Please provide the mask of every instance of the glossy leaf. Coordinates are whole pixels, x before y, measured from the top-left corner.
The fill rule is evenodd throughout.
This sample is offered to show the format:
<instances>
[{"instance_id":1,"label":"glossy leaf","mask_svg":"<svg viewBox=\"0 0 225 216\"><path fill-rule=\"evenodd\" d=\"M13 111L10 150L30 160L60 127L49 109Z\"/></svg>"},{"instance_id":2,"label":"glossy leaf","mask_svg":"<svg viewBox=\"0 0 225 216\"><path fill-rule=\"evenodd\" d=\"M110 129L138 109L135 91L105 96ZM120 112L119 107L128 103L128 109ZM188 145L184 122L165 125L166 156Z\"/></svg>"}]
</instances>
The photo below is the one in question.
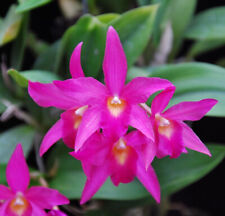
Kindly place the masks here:
<instances>
[{"instance_id":1,"label":"glossy leaf","mask_svg":"<svg viewBox=\"0 0 225 216\"><path fill-rule=\"evenodd\" d=\"M20 12L20 13L22 12L29 11L36 8L40 7L51 2L53 0L24 0L26 1L21 1L19 5L18 6L17 5L16 12Z\"/></svg>"},{"instance_id":2,"label":"glossy leaf","mask_svg":"<svg viewBox=\"0 0 225 216\"><path fill-rule=\"evenodd\" d=\"M13 40L17 37L20 27L22 21L22 17L21 15L16 13L15 10L16 6L14 5L12 5L7 13L6 17L1 21L0 30L0 46L5 44Z\"/></svg>"},{"instance_id":3,"label":"glossy leaf","mask_svg":"<svg viewBox=\"0 0 225 216\"><path fill-rule=\"evenodd\" d=\"M158 176L163 194L166 195L173 193L203 177L222 161L225 155L225 147L223 146L213 144L209 146L210 152L211 150L213 156L211 158L207 156L190 150L189 154L184 154L177 159L172 160L167 158L156 160L153 164ZM54 156L59 163L60 164L66 163L64 165L60 166L56 176L50 182L50 186L58 190L64 194L71 199L79 199L85 182L86 178L79 164L75 159L68 155L62 157L62 150L60 155L54 154ZM108 179L101 189L96 193L95 198L100 199L130 200L145 198L150 196L148 192L144 188L139 181L135 180L128 184L121 184L117 187L113 186L110 180Z\"/></svg>"},{"instance_id":4,"label":"glossy leaf","mask_svg":"<svg viewBox=\"0 0 225 216\"><path fill-rule=\"evenodd\" d=\"M225 39L220 39L218 40L202 40L198 41L193 45L188 53L187 58L188 56L188 60L189 59L204 53L220 47L225 46Z\"/></svg>"},{"instance_id":5,"label":"glossy leaf","mask_svg":"<svg viewBox=\"0 0 225 216\"><path fill-rule=\"evenodd\" d=\"M138 69L138 73L135 69L130 70L128 74L129 80L133 77L140 76L148 76L159 77L170 80L176 87L176 91L174 96L171 101L170 105L183 101L189 101L200 100L204 98L215 98L220 102L206 115L213 116L225 116L225 96L224 98L225 90L225 69L221 67L210 64L202 63L182 63L180 64L174 64L162 66L161 67L149 68L146 70Z\"/></svg>"},{"instance_id":6,"label":"glossy leaf","mask_svg":"<svg viewBox=\"0 0 225 216\"><path fill-rule=\"evenodd\" d=\"M34 82L39 81L37 82L45 83L49 83L55 80L60 80L60 76L59 78L56 74L46 71L36 70L25 71L19 72L17 70L11 69L8 72L8 73L21 87L25 87L25 89L28 85L28 80L30 80Z\"/></svg>"},{"instance_id":7,"label":"glossy leaf","mask_svg":"<svg viewBox=\"0 0 225 216\"><path fill-rule=\"evenodd\" d=\"M96 18L90 15L85 15L74 25L67 30L63 36L62 41L61 47L67 55L67 59L66 61L68 66L71 53L75 47L79 42L83 41L82 52L82 66L86 76L92 76L96 78L102 67L102 63L104 54L105 43L106 31L107 30L106 25L102 23Z\"/></svg>"},{"instance_id":8,"label":"glossy leaf","mask_svg":"<svg viewBox=\"0 0 225 216\"><path fill-rule=\"evenodd\" d=\"M50 45L44 52L39 55L35 62L33 66L33 69L38 70L44 70L57 72L59 68L59 63L61 55L60 48L61 44L61 40L59 40Z\"/></svg>"},{"instance_id":9,"label":"glossy leaf","mask_svg":"<svg viewBox=\"0 0 225 216\"><path fill-rule=\"evenodd\" d=\"M22 144L25 156L27 156L32 146L32 141L34 136L35 130L32 128L26 125L21 125L0 133L0 163L7 163L13 151L18 143L20 143Z\"/></svg>"},{"instance_id":10,"label":"glossy leaf","mask_svg":"<svg viewBox=\"0 0 225 216\"><path fill-rule=\"evenodd\" d=\"M96 17L100 20L98 21L102 21L100 22L107 24L111 22L115 19L119 17L121 15L114 13L106 13L108 14L103 14Z\"/></svg>"},{"instance_id":11,"label":"glossy leaf","mask_svg":"<svg viewBox=\"0 0 225 216\"><path fill-rule=\"evenodd\" d=\"M202 39L207 40L224 39L225 37L225 7L214 7L216 8L209 9L200 13L196 16L188 29L186 33L186 38L193 39Z\"/></svg>"},{"instance_id":12,"label":"glossy leaf","mask_svg":"<svg viewBox=\"0 0 225 216\"><path fill-rule=\"evenodd\" d=\"M21 68L24 54L26 45L27 34L28 32L29 19L29 15L28 13L24 13L23 15L22 22L21 26L20 31L17 38L16 39L13 44L11 54L11 62L10 60L11 67L16 68L18 71Z\"/></svg>"},{"instance_id":13,"label":"glossy leaf","mask_svg":"<svg viewBox=\"0 0 225 216\"><path fill-rule=\"evenodd\" d=\"M143 52L151 36L154 22L156 13L158 8L158 5L153 5L149 6L146 6L131 10L123 14L119 17L111 22L110 25L114 26L114 27L117 31L119 33L120 39L123 45L124 50L126 54L128 65L129 66L131 66Z\"/></svg>"}]
</instances>

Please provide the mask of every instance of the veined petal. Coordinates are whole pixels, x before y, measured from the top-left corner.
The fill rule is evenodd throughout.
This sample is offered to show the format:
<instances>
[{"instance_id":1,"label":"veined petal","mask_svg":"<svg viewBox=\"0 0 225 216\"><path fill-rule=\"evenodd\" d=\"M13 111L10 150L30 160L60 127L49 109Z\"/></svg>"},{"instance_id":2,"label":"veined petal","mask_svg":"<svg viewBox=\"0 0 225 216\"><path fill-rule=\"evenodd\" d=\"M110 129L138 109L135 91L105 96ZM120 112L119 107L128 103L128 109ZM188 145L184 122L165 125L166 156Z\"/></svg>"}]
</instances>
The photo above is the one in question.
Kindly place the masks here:
<instances>
[{"instance_id":1,"label":"veined petal","mask_svg":"<svg viewBox=\"0 0 225 216\"><path fill-rule=\"evenodd\" d=\"M101 109L98 107L90 107L92 108L88 108L86 112L84 114L80 125L77 132L77 135L75 143L75 151L77 152L83 145L86 140L95 132L100 128L101 113Z\"/></svg>"},{"instance_id":2,"label":"veined petal","mask_svg":"<svg viewBox=\"0 0 225 216\"><path fill-rule=\"evenodd\" d=\"M75 48L71 56L69 65L70 71L72 78L75 78L84 77L84 75L81 64L81 50L83 42L80 42Z\"/></svg>"},{"instance_id":3,"label":"veined petal","mask_svg":"<svg viewBox=\"0 0 225 216\"><path fill-rule=\"evenodd\" d=\"M109 175L109 171L108 164L106 163L102 166L97 166L92 169L94 169L93 174L90 178L87 178L84 189L83 190L81 199L80 203L81 205L88 201L90 199L94 196L94 195L104 183L108 177Z\"/></svg>"},{"instance_id":4,"label":"veined petal","mask_svg":"<svg viewBox=\"0 0 225 216\"><path fill-rule=\"evenodd\" d=\"M147 171L141 163L140 162L137 166L137 177L139 180L153 197L156 201L158 204L160 201L160 185L157 178L156 174L152 166L149 166L148 170Z\"/></svg>"},{"instance_id":5,"label":"veined petal","mask_svg":"<svg viewBox=\"0 0 225 216\"><path fill-rule=\"evenodd\" d=\"M145 111L138 105L135 105L131 106L131 112L130 114L129 125L137 129L143 133L143 134L149 138L149 139L154 140L154 134L152 126L150 119Z\"/></svg>"},{"instance_id":6,"label":"veined petal","mask_svg":"<svg viewBox=\"0 0 225 216\"><path fill-rule=\"evenodd\" d=\"M169 103L169 102L173 95L175 91L176 87L174 85L173 87L169 87L157 95L153 100L151 106L151 110L153 115L157 113L161 113L166 107Z\"/></svg>"},{"instance_id":7,"label":"veined petal","mask_svg":"<svg viewBox=\"0 0 225 216\"><path fill-rule=\"evenodd\" d=\"M103 64L103 70L105 78L105 81L106 85L112 94L115 95L119 96L120 93L124 85L126 77L127 71L127 63L125 54L121 43L118 35L114 28L110 26L107 33L106 43L105 54Z\"/></svg>"},{"instance_id":8,"label":"veined petal","mask_svg":"<svg viewBox=\"0 0 225 216\"><path fill-rule=\"evenodd\" d=\"M38 215L43 216L47 216L46 212L39 207L37 206L33 203L31 203L32 209L32 215L30 216L40 216Z\"/></svg>"},{"instance_id":9,"label":"veined petal","mask_svg":"<svg viewBox=\"0 0 225 216\"><path fill-rule=\"evenodd\" d=\"M149 139L139 131L132 131L126 136L127 144L128 145L133 147L138 154L139 159L142 161L146 169L146 171L153 160L156 154L156 143Z\"/></svg>"},{"instance_id":10,"label":"veined petal","mask_svg":"<svg viewBox=\"0 0 225 216\"><path fill-rule=\"evenodd\" d=\"M189 126L184 123L180 123L182 127L182 131L183 139L184 146L188 148L202 153L207 155L211 156L211 154L207 147L205 146L199 138L193 131Z\"/></svg>"},{"instance_id":11,"label":"veined petal","mask_svg":"<svg viewBox=\"0 0 225 216\"><path fill-rule=\"evenodd\" d=\"M7 187L3 185L0 185L0 200L7 200L12 198L15 194Z\"/></svg>"},{"instance_id":12,"label":"veined petal","mask_svg":"<svg viewBox=\"0 0 225 216\"><path fill-rule=\"evenodd\" d=\"M70 79L63 81L54 81L54 84L65 94L72 99L79 102L81 106L99 103L103 103L107 94L106 89L106 88L103 84L91 77L79 77L81 78L74 79Z\"/></svg>"},{"instance_id":13,"label":"veined petal","mask_svg":"<svg viewBox=\"0 0 225 216\"><path fill-rule=\"evenodd\" d=\"M8 184L14 193L18 191L25 192L29 184L30 180L29 170L27 165L25 159L23 152L22 145L20 144L18 144L11 157L8 163L6 170L6 176Z\"/></svg>"},{"instance_id":14,"label":"veined petal","mask_svg":"<svg viewBox=\"0 0 225 216\"><path fill-rule=\"evenodd\" d=\"M61 119L57 121L49 130L46 134L41 144L40 151L40 156L41 156L53 145L60 139L62 138L62 121Z\"/></svg>"},{"instance_id":15,"label":"veined petal","mask_svg":"<svg viewBox=\"0 0 225 216\"><path fill-rule=\"evenodd\" d=\"M173 86L173 84L167 80L166 79L156 78L141 77L137 77L127 84L123 90L122 95L122 97L126 98L130 103L138 104L141 103L145 103L149 97L151 95L156 92L167 88Z\"/></svg>"},{"instance_id":16,"label":"veined petal","mask_svg":"<svg viewBox=\"0 0 225 216\"><path fill-rule=\"evenodd\" d=\"M4 202L0 207L0 215L3 216L9 216L11 215L7 215L6 210L9 204L10 200L8 202L8 200Z\"/></svg>"},{"instance_id":17,"label":"veined petal","mask_svg":"<svg viewBox=\"0 0 225 216\"><path fill-rule=\"evenodd\" d=\"M65 109L69 109L78 106L77 101L73 100L70 98L64 95L64 93L57 88L54 84L50 83L46 84L37 82L33 82L29 81L28 90L28 92L31 97L39 106L46 107L54 107L65 110Z\"/></svg>"},{"instance_id":18,"label":"veined petal","mask_svg":"<svg viewBox=\"0 0 225 216\"><path fill-rule=\"evenodd\" d=\"M69 201L64 195L60 194L57 190L39 186L33 186L25 194L27 199L38 207L42 209L50 209L55 206L57 205L61 205L68 204L69 202Z\"/></svg>"},{"instance_id":19,"label":"veined petal","mask_svg":"<svg viewBox=\"0 0 225 216\"><path fill-rule=\"evenodd\" d=\"M167 118L174 120L183 121L187 120L194 121L200 120L205 114L211 110L213 106L217 103L217 100L213 99L203 99L203 100L191 102L182 102L178 104L173 106L164 112L163 115Z\"/></svg>"}]
</instances>

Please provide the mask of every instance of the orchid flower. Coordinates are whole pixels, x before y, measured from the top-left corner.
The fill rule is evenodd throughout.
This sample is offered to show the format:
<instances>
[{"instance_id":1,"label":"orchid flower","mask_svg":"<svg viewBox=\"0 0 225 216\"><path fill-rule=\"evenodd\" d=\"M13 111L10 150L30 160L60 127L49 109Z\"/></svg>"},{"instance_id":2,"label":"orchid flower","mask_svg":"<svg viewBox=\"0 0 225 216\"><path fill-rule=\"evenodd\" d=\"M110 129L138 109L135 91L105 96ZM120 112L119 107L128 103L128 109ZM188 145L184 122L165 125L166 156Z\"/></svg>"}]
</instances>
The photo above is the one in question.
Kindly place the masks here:
<instances>
[{"instance_id":1,"label":"orchid flower","mask_svg":"<svg viewBox=\"0 0 225 216\"><path fill-rule=\"evenodd\" d=\"M55 143L62 138L65 144L70 148L74 148L75 140L78 128L81 122L82 117L88 106L80 106L78 101L72 99L66 96L65 94L52 84L44 84L37 82L33 82L29 81L28 91L30 95L34 100L37 104L43 107L48 107L52 106L60 109L67 110L61 114L61 118L51 127L45 136L42 142L40 150L40 155L42 155ZM81 77L85 77L81 65L81 55L82 41L75 48L71 56L70 61L70 72L73 79Z\"/></svg>"},{"instance_id":2,"label":"orchid flower","mask_svg":"<svg viewBox=\"0 0 225 216\"><path fill-rule=\"evenodd\" d=\"M134 79L128 84L124 85L127 71L127 66L126 57L124 52L118 35L113 27L109 27L107 34L106 46L103 67L106 86L93 78L89 77L84 77L80 62L81 45L79 45L72 55L70 62L70 69L73 78L65 81L55 81L51 84L45 84L29 82L29 86L28 91L33 100L41 106L46 107L52 106L68 110L61 115L61 119L52 127L46 135L42 143L40 151L41 155L45 152L57 141L61 138L71 147L76 143L75 151L78 151L85 141L95 132L101 128L106 136L118 136L126 132L129 125L139 130L149 138L154 140L154 134L151 125L147 123L149 119L145 111L138 104L146 102L150 95L157 91L164 89L172 85L169 81L158 78L154 78L138 77ZM74 137L70 135L75 133L74 132L74 127L77 131L75 142ZM76 119L77 116L82 108L81 115ZM75 115L74 120L70 117Z\"/></svg>"},{"instance_id":3,"label":"orchid flower","mask_svg":"<svg viewBox=\"0 0 225 216\"><path fill-rule=\"evenodd\" d=\"M3 216L48 216L43 209L52 209L53 206L67 204L70 202L66 197L62 195L56 190L40 186L33 186L28 189L28 187L30 180L29 170L24 157L22 148L21 144L18 144L11 157L7 166L6 172L6 176L8 184L10 188L0 184L0 200L3 200L3 203L0 208L0 215Z\"/></svg>"},{"instance_id":4,"label":"orchid flower","mask_svg":"<svg viewBox=\"0 0 225 216\"><path fill-rule=\"evenodd\" d=\"M84 114L80 125L78 129L75 146L75 151L79 150L88 138L92 134L101 128L106 136L121 136L126 132L129 125L139 130L150 139L154 140L154 134L150 123L148 125L149 119L147 113L138 105L141 103L145 103L151 94L155 92L166 88L173 85L167 80L156 78L138 77L133 79L132 81L125 85L125 81L127 72L127 64L126 57L117 33L113 27L109 27L107 34L105 53L103 64L103 68L105 79L105 85L90 77L83 77L76 79L71 79L63 81L54 81L54 85L60 89L65 95L71 99L78 101L84 106L88 106L87 110Z\"/></svg>"},{"instance_id":5,"label":"orchid flower","mask_svg":"<svg viewBox=\"0 0 225 216\"><path fill-rule=\"evenodd\" d=\"M77 159L81 161L83 169L87 177L87 180L82 195L81 202L79 203L83 204L93 196L103 184L110 175L113 184L117 186L121 183L129 183L134 179L135 175L139 180L152 195L158 203L160 200L160 187L155 172L150 164L155 156L154 145L151 140L138 131L133 131L119 138L112 138L105 137L100 133L97 132L92 135L78 152L71 152L70 154Z\"/></svg>"},{"instance_id":6,"label":"orchid flower","mask_svg":"<svg viewBox=\"0 0 225 216\"><path fill-rule=\"evenodd\" d=\"M182 152L187 152L186 147L187 148L212 156L207 148L189 126L182 121L196 121L201 119L207 112L211 110L213 106L218 102L214 99L204 99L199 101L189 102L182 102L178 104L171 107L165 111L162 111L165 109L173 95L176 87L170 87L159 94L153 99L151 107L151 116L150 118L155 131L155 140L157 147L156 154L158 158L161 158L168 155L172 158L178 157Z\"/></svg>"}]
</instances>

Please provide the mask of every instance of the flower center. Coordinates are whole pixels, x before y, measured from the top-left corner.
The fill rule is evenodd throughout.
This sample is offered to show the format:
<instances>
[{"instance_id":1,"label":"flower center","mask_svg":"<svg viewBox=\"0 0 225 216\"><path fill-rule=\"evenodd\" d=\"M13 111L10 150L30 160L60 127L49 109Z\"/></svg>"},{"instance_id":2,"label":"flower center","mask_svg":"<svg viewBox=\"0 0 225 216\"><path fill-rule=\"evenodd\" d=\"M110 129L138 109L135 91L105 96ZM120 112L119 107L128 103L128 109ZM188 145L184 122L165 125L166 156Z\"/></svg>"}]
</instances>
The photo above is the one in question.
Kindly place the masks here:
<instances>
[{"instance_id":1,"label":"flower center","mask_svg":"<svg viewBox=\"0 0 225 216\"><path fill-rule=\"evenodd\" d=\"M159 115L161 114L156 114L155 117L157 121L159 126L158 127L158 132L162 135L166 136L167 138L171 138L173 131L173 129L172 122L165 118L161 116Z\"/></svg>"},{"instance_id":2,"label":"flower center","mask_svg":"<svg viewBox=\"0 0 225 216\"><path fill-rule=\"evenodd\" d=\"M77 129L78 129L78 128L80 125L82 118L83 114L84 114L88 107L87 105L85 106L83 106L77 109L76 109L74 113L75 113L74 128Z\"/></svg>"},{"instance_id":3,"label":"flower center","mask_svg":"<svg viewBox=\"0 0 225 216\"><path fill-rule=\"evenodd\" d=\"M117 96L113 96L115 97L109 97L107 101L107 106L110 112L114 117L118 117L124 110L126 105L126 101L122 99L121 99Z\"/></svg>"},{"instance_id":4,"label":"flower center","mask_svg":"<svg viewBox=\"0 0 225 216\"><path fill-rule=\"evenodd\" d=\"M13 199L9 204L10 209L12 212L13 213L18 216L22 216L28 209L29 205L29 203L24 197L22 193L18 192L16 196L17 197Z\"/></svg>"},{"instance_id":5,"label":"flower center","mask_svg":"<svg viewBox=\"0 0 225 216\"><path fill-rule=\"evenodd\" d=\"M120 165L124 165L128 157L130 151L130 147L126 145L126 143L123 138L120 138L118 142L113 146L113 154L116 160Z\"/></svg>"}]
</instances>

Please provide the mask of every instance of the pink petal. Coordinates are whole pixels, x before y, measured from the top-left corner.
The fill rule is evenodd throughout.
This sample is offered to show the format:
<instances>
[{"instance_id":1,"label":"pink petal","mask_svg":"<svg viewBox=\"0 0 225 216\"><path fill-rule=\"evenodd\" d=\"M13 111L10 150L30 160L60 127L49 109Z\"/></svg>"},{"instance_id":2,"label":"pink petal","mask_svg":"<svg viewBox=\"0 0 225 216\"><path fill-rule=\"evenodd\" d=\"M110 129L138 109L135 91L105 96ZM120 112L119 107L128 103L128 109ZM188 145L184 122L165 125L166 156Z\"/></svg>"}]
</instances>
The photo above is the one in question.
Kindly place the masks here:
<instances>
[{"instance_id":1,"label":"pink petal","mask_svg":"<svg viewBox=\"0 0 225 216\"><path fill-rule=\"evenodd\" d=\"M127 154L125 161L121 163L113 154L112 157L110 164L111 175L111 179L114 185L117 186L121 183L127 183L132 182L136 175L137 161L138 156L136 152L133 148L129 148ZM125 153L126 155L126 152Z\"/></svg>"},{"instance_id":2,"label":"pink petal","mask_svg":"<svg viewBox=\"0 0 225 216\"><path fill-rule=\"evenodd\" d=\"M108 137L117 137L117 138L124 135L128 129L129 120L130 112L130 105L126 106L122 113L118 116L116 117L111 114L108 110L107 108L103 109L101 115L101 127L103 130L103 134Z\"/></svg>"},{"instance_id":3,"label":"pink petal","mask_svg":"<svg viewBox=\"0 0 225 216\"><path fill-rule=\"evenodd\" d=\"M29 81L28 90L28 92L31 97L39 106L46 107L55 107L63 110L72 108L78 105L77 102L64 95L64 93L58 89L55 85L51 83L45 84L37 82L33 82Z\"/></svg>"},{"instance_id":4,"label":"pink petal","mask_svg":"<svg viewBox=\"0 0 225 216\"><path fill-rule=\"evenodd\" d=\"M90 199L94 196L94 195L104 183L108 177L109 175L109 171L107 163L105 165L101 166L97 166L92 169L94 169L93 174L91 177L86 180L85 186L83 190L81 199L80 203L81 205L88 201Z\"/></svg>"},{"instance_id":5,"label":"pink petal","mask_svg":"<svg viewBox=\"0 0 225 216\"><path fill-rule=\"evenodd\" d=\"M156 154L158 158L161 158L169 155L172 158L177 158L183 152L184 148L184 146L182 138L182 130L181 125L174 121L170 121L171 132L170 133L169 137L165 134L161 134L158 130L158 125L154 126L156 127L156 136L157 148L157 152Z\"/></svg>"},{"instance_id":6,"label":"pink petal","mask_svg":"<svg viewBox=\"0 0 225 216\"><path fill-rule=\"evenodd\" d=\"M0 200L7 200L12 198L15 194L7 187L3 185L0 185Z\"/></svg>"},{"instance_id":7,"label":"pink petal","mask_svg":"<svg viewBox=\"0 0 225 216\"><path fill-rule=\"evenodd\" d=\"M182 102L178 104L173 106L167 110L165 111L163 115L167 118L174 120L179 120L183 121L185 120L196 121L201 119L205 114L211 110L213 106L217 103L217 100L213 99L203 99L203 100L192 102Z\"/></svg>"},{"instance_id":8,"label":"pink petal","mask_svg":"<svg viewBox=\"0 0 225 216\"><path fill-rule=\"evenodd\" d=\"M112 94L115 95L119 96L125 82L127 70L127 63L125 54L121 43L118 35L114 28L111 25L108 30L107 35L105 53L103 64L103 68L105 79L105 81L106 85Z\"/></svg>"},{"instance_id":9,"label":"pink petal","mask_svg":"<svg viewBox=\"0 0 225 216\"><path fill-rule=\"evenodd\" d=\"M31 203L32 209L32 215L30 216L47 216L46 212L41 208L37 206L33 203Z\"/></svg>"},{"instance_id":10,"label":"pink petal","mask_svg":"<svg viewBox=\"0 0 225 216\"><path fill-rule=\"evenodd\" d=\"M62 121L61 119L57 121L49 130L46 134L42 141L40 149L40 156L41 156L53 145L60 139L62 138Z\"/></svg>"},{"instance_id":11,"label":"pink petal","mask_svg":"<svg viewBox=\"0 0 225 216\"><path fill-rule=\"evenodd\" d=\"M151 106L151 110L153 115L157 113L161 113L167 106L175 91L176 87L174 85L173 87L169 87L157 95L153 100Z\"/></svg>"},{"instance_id":12,"label":"pink petal","mask_svg":"<svg viewBox=\"0 0 225 216\"><path fill-rule=\"evenodd\" d=\"M50 216L68 216L66 214L59 210L51 210L50 213L49 211L47 215Z\"/></svg>"},{"instance_id":13,"label":"pink petal","mask_svg":"<svg viewBox=\"0 0 225 216\"><path fill-rule=\"evenodd\" d=\"M80 78L74 79L70 79L63 81L54 81L54 84L69 97L74 100L78 102L79 102L80 106L92 104L100 103L105 101L106 93L107 95L106 88L102 83L101 83L93 78L89 77L82 77Z\"/></svg>"},{"instance_id":14,"label":"pink petal","mask_svg":"<svg viewBox=\"0 0 225 216\"><path fill-rule=\"evenodd\" d=\"M158 204L160 201L160 185L157 178L156 174L152 166L149 166L148 170L147 171L141 163L139 163L137 167L137 177L139 180L153 197L156 201Z\"/></svg>"},{"instance_id":15,"label":"pink petal","mask_svg":"<svg viewBox=\"0 0 225 216\"><path fill-rule=\"evenodd\" d=\"M63 141L67 146L68 147L74 149L75 140L77 132L77 128L74 127L76 119L76 117L75 113L76 109L71 109L73 110L68 110L65 112L61 114L62 124L62 137Z\"/></svg>"},{"instance_id":16,"label":"pink petal","mask_svg":"<svg viewBox=\"0 0 225 216\"><path fill-rule=\"evenodd\" d=\"M90 107L92 108L88 108L86 112L84 114L82 118L82 120L77 132L77 135L75 145L75 151L77 152L82 146L89 137L100 128L100 122L101 112L99 108L97 107Z\"/></svg>"},{"instance_id":17,"label":"pink petal","mask_svg":"<svg viewBox=\"0 0 225 216\"><path fill-rule=\"evenodd\" d=\"M8 200L4 202L0 207L0 215L3 216L11 216L7 214L6 210L9 204L10 200L8 202Z\"/></svg>"},{"instance_id":18,"label":"pink petal","mask_svg":"<svg viewBox=\"0 0 225 216\"><path fill-rule=\"evenodd\" d=\"M180 123L182 127L183 137L184 146L188 148L202 153L207 155L211 156L211 154L207 147L205 146L199 138L193 131L189 126L184 123Z\"/></svg>"},{"instance_id":19,"label":"pink petal","mask_svg":"<svg viewBox=\"0 0 225 216\"><path fill-rule=\"evenodd\" d=\"M127 144L128 145L133 147L138 154L139 159L142 161L146 169L146 171L153 160L156 154L156 148L157 150L156 143L149 139L140 132L138 131L132 131L126 136Z\"/></svg>"},{"instance_id":20,"label":"pink petal","mask_svg":"<svg viewBox=\"0 0 225 216\"><path fill-rule=\"evenodd\" d=\"M80 42L75 48L71 56L69 65L70 71L72 78L75 78L84 77L84 75L81 64L81 50L83 42Z\"/></svg>"},{"instance_id":21,"label":"pink petal","mask_svg":"<svg viewBox=\"0 0 225 216\"><path fill-rule=\"evenodd\" d=\"M18 144L11 157L8 163L6 170L6 176L8 184L14 193L15 192L19 191L23 192L26 191L27 188L29 184L30 180L29 170L24 157L22 146L21 144Z\"/></svg>"},{"instance_id":22,"label":"pink petal","mask_svg":"<svg viewBox=\"0 0 225 216\"><path fill-rule=\"evenodd\" d=\"M69 202L69 201L64 195L60 194L57 190L43 187L39 186L32 186L26 193L26 198L38 207L42 209L50 209L55 206L57 205L61 205L68 204Z\"/></svg>"},{"instance_id":23,"label":"pink petal","mask_svg":"<svg viewBox=\"0 0 225 216\"><path fill-rule=\"evenodd\" d=\"M149 139L154 140L154 134L152 126L150 119L145 111L138 105L133 105L131 108L130 118L129 121L129 125L137 129L143 133L143 134L149 138Z\"/></svg>"},{"instance_id":24,"label":"pink petal","mask_svg":"<svg viewBox=\"0 0 225 216\"><path fill-rule=\"evenodd\" d=\"M125 98L131 103L145 103L149 97L151 95L156 92L160 90L162 90L171 86L173 86L172 83L165 79L155 78L139 77L137 77L127 84L123 90L122 95Z\"/></svg>"}]
</instances>

